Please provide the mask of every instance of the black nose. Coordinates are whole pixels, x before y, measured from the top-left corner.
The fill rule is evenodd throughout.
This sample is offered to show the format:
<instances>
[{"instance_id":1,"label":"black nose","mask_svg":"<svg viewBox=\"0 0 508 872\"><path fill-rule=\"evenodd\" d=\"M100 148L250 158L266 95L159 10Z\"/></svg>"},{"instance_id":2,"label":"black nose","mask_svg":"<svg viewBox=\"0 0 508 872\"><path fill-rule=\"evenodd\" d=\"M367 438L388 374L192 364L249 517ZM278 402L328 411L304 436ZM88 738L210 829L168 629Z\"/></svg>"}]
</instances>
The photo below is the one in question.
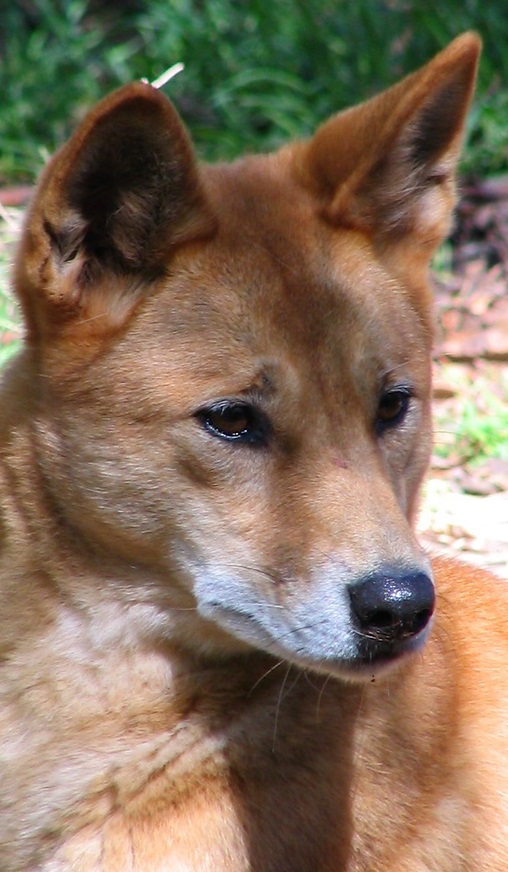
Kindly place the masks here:
<instances>
[{"instance_id":1,"label":"black nose","mask_svg":"<svg viewBox=\"0 0 508 872\"><path fill-rule=\"evenodd\" d=\"M435 595L434 586L430 578L421 571L411 574L397 575L397 573L380 574L368 577L352 585L349 589L353 610L361 630L366 635L380 640L397 641L416 635L427 625L433 613L435 604Z\"/></svg>"}]
</instances>

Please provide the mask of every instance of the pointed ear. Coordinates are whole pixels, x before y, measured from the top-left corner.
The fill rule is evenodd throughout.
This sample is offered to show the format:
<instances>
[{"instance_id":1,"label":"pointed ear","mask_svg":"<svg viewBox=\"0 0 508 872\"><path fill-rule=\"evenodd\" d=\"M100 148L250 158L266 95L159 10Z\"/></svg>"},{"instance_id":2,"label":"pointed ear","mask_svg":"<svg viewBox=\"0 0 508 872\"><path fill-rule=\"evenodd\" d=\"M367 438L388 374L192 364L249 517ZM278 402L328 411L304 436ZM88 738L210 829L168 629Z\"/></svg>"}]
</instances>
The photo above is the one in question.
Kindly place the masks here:
<instances>
[{"instance_id":1,"label":"pointed ear","mask_svg":"<svg viewBox=\"0 0 508 872\"><path fill-rule=\"evenodd\" d=\"M477 35L470 33L458 38L428 64L387 91L359 106L338 114L322 126L297 157L298 170L305 182L313 188L323 205L323 215L333 224L359 229L375 239L382 248L405 239L418 247L427 260L446 232L454 198L454 176L462 138L466 113L471 99L481 44Z\"/></svg>"},{"instance_id":2,"label":"pointed ear","mask_svg":"<svg viewBox=\"0 0 508 872\"><path fill-rule=\"evenodd\" d=\"M27 219L16 270L16 285L32 335L61 328L63 324L96 321L96 329L109 328L125 319L152 280L163 275L173 249L184 242L200 238L212 232L214 222L201 187L197 166L187 134L175 110L166 98L147 84L135 83L120 89L97 105L67 144L52 160L43 176Z\"/></svg>"}]
</instances>

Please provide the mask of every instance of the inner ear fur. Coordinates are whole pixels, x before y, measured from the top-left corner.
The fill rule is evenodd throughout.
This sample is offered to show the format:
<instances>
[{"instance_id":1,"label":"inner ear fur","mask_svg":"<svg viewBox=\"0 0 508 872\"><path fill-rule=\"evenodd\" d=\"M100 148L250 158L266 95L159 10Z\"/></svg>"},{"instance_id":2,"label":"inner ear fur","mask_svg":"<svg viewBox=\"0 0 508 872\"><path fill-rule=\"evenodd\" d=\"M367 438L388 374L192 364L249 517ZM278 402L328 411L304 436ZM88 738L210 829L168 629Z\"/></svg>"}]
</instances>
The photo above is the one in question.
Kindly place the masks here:
<instances>
[{"instance_id":1,"label":"inner ear fur","mask_svg":"<svg viewBox=\"0 0 508 872\"><path fill-rule=\"evenodd\" d=\"M17 269L17 287L31 327L44 319L44 308L51 307L46 319L69 318L91 305L87 291L102 287L103 308L107 308L107 286L113 289L115 277L124 279L123 286L137 287L164 273L172 248L187 241L202 238L213 231L214 221L202 190L197 165L187 133L172 105L164 96L147 84L135 83L123 87L101 102L88 116L71 139L49 164L43 176L27 221Z\"/></svg>"},{"instance_id":2,"label":"inner ear fur","mask_svg":"<svg viewBox=\"0 0 508 872\"><path fill-rule=\"evenodd\" d=\"M469 33L460 36L425 66L391 88L361 105L338 114L324 124L296 156L297 171L306 185L313 188L323 205L322 214L331 223L364 231L385 244L411 235L430 255L447 230L455 193L454 181L456 165L462 140L466 114L472 97L481 42L477 35Z\"/></svg>"}]
</instances>

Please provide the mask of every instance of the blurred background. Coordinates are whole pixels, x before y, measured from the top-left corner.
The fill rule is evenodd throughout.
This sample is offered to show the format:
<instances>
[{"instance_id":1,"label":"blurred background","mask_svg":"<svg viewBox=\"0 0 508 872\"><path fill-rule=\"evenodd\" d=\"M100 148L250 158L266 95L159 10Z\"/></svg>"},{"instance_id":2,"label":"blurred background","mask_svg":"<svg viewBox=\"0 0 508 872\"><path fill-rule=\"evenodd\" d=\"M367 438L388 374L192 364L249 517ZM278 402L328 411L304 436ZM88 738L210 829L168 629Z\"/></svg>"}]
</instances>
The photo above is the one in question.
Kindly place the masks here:
<instances>
[{"instance_id":1,"label":"blurred background","mask_svg":"<svg viewBox=\"0 0 508 872\"><path fill-rule=\"evenodd\" d=\"M508 12L505 0L322 0L123 0L122 4L89 0L0 0L0 180L30 180L93 103L119 85L144 76L152 80L173 63L183 62L186 70L166 88L198 141L202 157L232 157L241 151L270 149L291 137L305 135L332 112L367 98L428 59L461 31L474 28L482 35L485 46L476 105L470 120L470 132L463 165L465 171L486 175L508 168Z\"/></svg>"},{"instance_id":2,"label":"blurred background","mask_svg":"<svg viewBox=\"0 0 508 872\"><path fill-rule=\"evenodd\" d=\"M468 559L490 565L508 578L508 7L505 0L247 0L125 0L116 3L93 0L0 0L0 366L20 347L21 329L8 283L13 250L35 178L47 160L96 101L121 84L144 77L152 81L173 64L182 62L186 69L164 87L191 130L201 159L229 159L243 152L269 150L294 137L307 136L332 113L367 98L425 62L463 30L476 29L485 41L476 98L470 117L460 174L460 197L453 231L434 261L436 299L435 452L420 523L432 548L459 551Z\"/></svg>"}]
</instances>

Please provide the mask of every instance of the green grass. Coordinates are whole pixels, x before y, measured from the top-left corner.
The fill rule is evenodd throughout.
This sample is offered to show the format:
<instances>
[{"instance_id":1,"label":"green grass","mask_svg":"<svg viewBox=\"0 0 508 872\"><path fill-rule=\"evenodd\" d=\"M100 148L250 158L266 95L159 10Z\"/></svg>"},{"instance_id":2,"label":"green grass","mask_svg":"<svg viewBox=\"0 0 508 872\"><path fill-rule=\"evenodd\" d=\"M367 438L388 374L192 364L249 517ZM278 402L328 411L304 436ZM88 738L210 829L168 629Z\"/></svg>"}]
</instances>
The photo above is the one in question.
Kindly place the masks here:
<instances>
[{"instance_id":1,"label":"green grass","mask_svg":"<svg viewBox=\"0 0 508 872\"><path fill-rule=\"evenodd\" d=\"M19 233L20 211L10 210L0 217L0 368L16 351L20 345L21 335L19 314L15 303L10 292L10 273L12 265L13 248Z\"/></svg>"},{"instance_id":2,"label":"green grass","mask_svg":"<svg viewBox=\"0 0 508 872\"><path fill-rule=\"evenodd\" d=\"M198 141L205 158L230 157L242 151L270 149L293 136L305 135L334 111L364 99L422 63L464 29L477 29L484 37L485 49L480 73L478 99L470 121L470 133L463 166L470 172L485 174L508 169L508 51L508 19L504 0L447 0L446 4L425 0L281 0L126 0L120 11L95 0L26 0L22 3L3 3L0 36L0 125L1 131L0 180L32 179L48 156L66 137L88 108L98 99L119 84L144 76L153 79L174 62L182 61L187 69L167 87Z\"/></svg>"},{"instance_id":3,"label":"green grass","mask_svg":"<svg viewBox=\"0 0 508 872\"><path fill-rule=\"evenodd\" d=\"M0 160L0 179L11 181L15 179L32 180L52 152L60 145L92 104L110 88L128 79L130 75L126 62L131 50L131 42L123 39L104 15L99 19L90 13L91 5L87 0L29 0L25 3L3 3L0 42L0 106L2 153Z\"/></svg>"},{"instance_id":4,"label":"green grass","mask_svg":"<svg viewBox=\"0 0 508 872\"><path fill-rule=\"evenodd\" d=\"M508 376L500 380L495 394L482 379L464 386L464 399L455 404L452 417L449 409L443 414L438 411L435 417L436 442L435 449L436 455L444 459L470 463L473 466L480 464L487 458L497 458L508 461Z\"/></svg>"}]
</instances>

